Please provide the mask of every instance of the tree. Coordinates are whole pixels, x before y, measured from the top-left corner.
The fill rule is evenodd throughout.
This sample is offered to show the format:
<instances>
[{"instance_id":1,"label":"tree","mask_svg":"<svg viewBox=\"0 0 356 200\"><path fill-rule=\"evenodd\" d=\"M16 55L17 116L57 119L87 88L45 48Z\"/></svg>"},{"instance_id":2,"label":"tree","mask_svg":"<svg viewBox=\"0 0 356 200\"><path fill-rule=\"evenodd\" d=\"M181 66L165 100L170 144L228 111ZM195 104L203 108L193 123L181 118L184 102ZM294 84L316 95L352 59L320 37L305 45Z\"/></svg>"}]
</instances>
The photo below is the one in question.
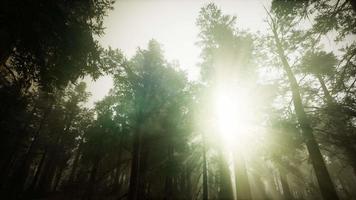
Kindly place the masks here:
<instances>
[{"instance_id":1,"label":"tree","mask_svg":"<svg viewBox=\"0 0 356 200\"><path fill-rule=\"evenodd\" d=\"M310 124L310 122L305 113L303 104L298 83L288 61L288 58L285 53L283 41L281 41L280 36L286 33L282 32L289 29L284 27L286 22L281 20L277 21L278 18L274 18L270 13L270 18L269 23L272 33L272 37L274 41L275 49L282 66L288 78L290 85L290 89L292 93L292 98L297 118L308 150L309 155L313 165L314 169L319 185L322 194L324 199L338 199L338 197L327 169L321 153L317 143L313 134L313 130Z\"/></svg>"},{"instance_id":2,"label":"tree","mask_svg":"<svg viewBox=\"0 0 356 200\"><path fill-rule=\"evenodd\" d=\"M79 77L89 74L96 78L100 73L100 53L101 49L94 37L103 34L103 18L106 14L108 10L112 8L113 0L85 1L81 1L71 2L58 0L53 2L43 1L35 3L31 1L6 1L1 2L1 19L2 25L0 31L1 38L0 66L5 68L8 64L13 68L8 70L16 76L23 77L40 83L43 88L50 88L54 86L65 86L68 81L74 82Z\"/></svg>"},{"instance_id":3,"label":"tree","mask_svg":"<svg viewBox=\"0 0 356 200\"><path fill-rule=\"evenodd\" d=\"M163 59L162 51L159 45L155 40L149 41L148 50L139 50L133 58L129 61L124 61L122 65L115 75L115 88L112 92L117 98L120 104L125 105L123 111L127 111L126 115L129 124L132 140L132 153L131 170L128 199L139 199L151 194L146 192L149 183L148 179L148 172L149 168L148 157L166 159L166 174L164 190L165 198L171 198L174 191L173 178L175 175L172 168L176 162L175 153L178 147L175 143L183 140L185 130L178 126L182 119L183 110L187 97L186 92L187 88L185 75L174 68ZM149 148L157 140L161 140L166 142L161 148L167 148L167 154L163 155L157 154ZM180 139L175 134L183 134ZM115 57L119 60L121 58Z\"/></svg>"},{"instance_id":4,"label":"tree","mask_svg":"<svg viewBox=\"0 0 356 200\"><path fill-rule=\"evenodd\" d=\"M196 23L200 29L198 45L202 48L201 56L203 61L201 64L201 75L206 84L207 90L211 92L217 87L245 87L247 83L254 82L254 64L251 59L253 55L253 35L239 30L235 28L236 24L236 16L224 15L220 9L215 4L209 4L202 8ZM235 172L238 198L247 199L251 198L248 178L246 164L241 151L244 150L237 150L237 152L233 152L235 161L234 164L237 171ZM230 180L231 175L229 171L227 162L223 158L220 162L221 180L221 198L228 199L233 199ZM217 151L223 151L221 148ZM221 152L222 157L223 153Z\"/></svg>"}]
</instances>

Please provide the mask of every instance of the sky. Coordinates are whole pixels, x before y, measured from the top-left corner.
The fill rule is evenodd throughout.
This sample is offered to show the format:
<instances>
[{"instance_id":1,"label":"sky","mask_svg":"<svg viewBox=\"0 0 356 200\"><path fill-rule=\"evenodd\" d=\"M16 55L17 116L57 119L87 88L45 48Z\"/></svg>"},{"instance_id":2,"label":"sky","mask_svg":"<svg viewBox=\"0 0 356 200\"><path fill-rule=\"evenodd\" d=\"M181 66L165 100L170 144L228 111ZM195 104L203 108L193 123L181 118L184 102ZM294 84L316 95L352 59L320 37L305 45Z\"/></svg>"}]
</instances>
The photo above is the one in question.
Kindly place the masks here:
<instances>
[{"instance_id":1,"label":"sky","mask_svg":"<svg viewBox=\"0 0 356 200\"><path fill-rule=\"evenodd\" d=\"M198 67L200 50L196 44L197 40L198 30L195 24L201 8L211 2L215 3L225 14L229 14L237 16L237 27L240 29L247 29L253 32L266 30L267 24L263 22L266 16L264 5L267 9L270 5L270 0L168 0L117 0L114 6L114 10L110 12L104 21L105 33L99 40L102 46L121 49L125 56L129 58L133 56L138 47L142 48L146 48L149 40L154 39L158 41L163 47L165 58L169 61L178 61L182 69L186 71L189 79L194 80L198 79L199 71ZM88 104L90 108L95 102L103 98L109 91L112 86L112 81L110 76L104 76L94 82L87 79L89 90L92 94Z\"/></svg>"}]
</instances>

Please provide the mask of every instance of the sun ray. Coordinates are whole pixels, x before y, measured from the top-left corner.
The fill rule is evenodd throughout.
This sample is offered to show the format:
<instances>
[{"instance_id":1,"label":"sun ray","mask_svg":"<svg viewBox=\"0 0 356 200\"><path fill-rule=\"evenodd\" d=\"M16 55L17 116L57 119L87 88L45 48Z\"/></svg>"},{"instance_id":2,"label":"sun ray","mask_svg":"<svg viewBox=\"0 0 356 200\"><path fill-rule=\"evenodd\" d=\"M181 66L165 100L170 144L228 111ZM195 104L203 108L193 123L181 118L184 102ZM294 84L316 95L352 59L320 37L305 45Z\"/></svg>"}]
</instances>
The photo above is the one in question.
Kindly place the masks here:
<instances>
[{"instance_id":1,"label":"sun ray","mask_svg":"<svg viewBox=\"0 0 356 200\"><path fill-rule=\"evenodd\" d=\"M245 145L247 139L252 127L251 121L253 110L252 99L248 96L246 90L240 88L223 87L219 87L216 92L215 97L215 109L218 131L222 138L224 143L231 150L236 147Z\"/></svg>"}]
</instances>

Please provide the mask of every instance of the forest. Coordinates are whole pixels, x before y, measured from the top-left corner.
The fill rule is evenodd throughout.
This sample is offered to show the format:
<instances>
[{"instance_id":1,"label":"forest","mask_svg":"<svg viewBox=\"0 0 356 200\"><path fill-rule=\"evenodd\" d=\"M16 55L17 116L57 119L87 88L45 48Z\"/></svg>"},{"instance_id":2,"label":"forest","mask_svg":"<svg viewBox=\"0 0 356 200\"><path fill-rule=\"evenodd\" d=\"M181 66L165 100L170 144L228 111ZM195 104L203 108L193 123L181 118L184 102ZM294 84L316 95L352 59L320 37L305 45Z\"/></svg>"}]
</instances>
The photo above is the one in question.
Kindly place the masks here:
<instances>
[{"instance_id":1,"label":"forest","mask_svg":"<svg viewBox=\"0 0 356 200\"><path fill-rule=\"evenodd\" d=\"M157 38L153 38L131 56L121 49L102 45L99 39L105 35L105 19L117 8L115 0L1 0L0 5L0 199L51 199L116 200L174 199L279 200L322 200L356 199L356 0L269 0L263 4L265 31L253 31L239 27L240 17L226 13L216 1L203 3L192 22L198 31L195 43L199 50L199 76L194 80L190 79L180 63L166 58L163 43ZM88 91L91 82L85 78L96 80L102 77L110 77L114 83L106 96L88 107L88 102L95 93ZM125 27L119 27L119 32L126 32ZM132 19L127 18L131 24L137 23ZM137 33L131 33L133 41Z\"/></svg>"}]
</instances>

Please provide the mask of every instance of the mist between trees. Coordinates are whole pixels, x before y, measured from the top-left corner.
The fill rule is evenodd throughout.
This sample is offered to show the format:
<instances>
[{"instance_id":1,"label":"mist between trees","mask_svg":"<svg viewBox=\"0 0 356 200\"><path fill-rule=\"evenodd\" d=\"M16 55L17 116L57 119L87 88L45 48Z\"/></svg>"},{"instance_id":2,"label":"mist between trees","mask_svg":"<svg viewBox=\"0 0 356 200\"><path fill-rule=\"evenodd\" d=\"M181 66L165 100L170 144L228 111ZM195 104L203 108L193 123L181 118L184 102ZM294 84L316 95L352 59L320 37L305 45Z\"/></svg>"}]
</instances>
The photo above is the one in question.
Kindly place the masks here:
<instances>
[{"instance_id":1,"label":"mist between trees","mask_svg":"<svg viewBox=\"0 0 356 200\"><path fill-rule=\"evenodd\" d=\"M105 34L103 21L113 8L114 0L79 0L75 1L57 0L3 0L0 6L0 199L126 199L130 200L149 199L319 199L356 199L356 7L355 0L324 0L320 1L300 0L273 0L270 6L265 8L268 31L256 33L240 29L236 24L239 18L224 13L217 5L210 3L202 7L195 22L199 30L196 42L200 50L200 77L195 81L188 80L187 74L177 63L166 60L159 39L149 41L148 46L139 48L131 59L118 49L102 47L96 39ZM95 80L106 75L113 78L113 86L108 94L89 109L86 103L91 95L83 78L89 76ZM335 46L331 49L324 46L326 37Z\"/></svg>"}]
</instances>

